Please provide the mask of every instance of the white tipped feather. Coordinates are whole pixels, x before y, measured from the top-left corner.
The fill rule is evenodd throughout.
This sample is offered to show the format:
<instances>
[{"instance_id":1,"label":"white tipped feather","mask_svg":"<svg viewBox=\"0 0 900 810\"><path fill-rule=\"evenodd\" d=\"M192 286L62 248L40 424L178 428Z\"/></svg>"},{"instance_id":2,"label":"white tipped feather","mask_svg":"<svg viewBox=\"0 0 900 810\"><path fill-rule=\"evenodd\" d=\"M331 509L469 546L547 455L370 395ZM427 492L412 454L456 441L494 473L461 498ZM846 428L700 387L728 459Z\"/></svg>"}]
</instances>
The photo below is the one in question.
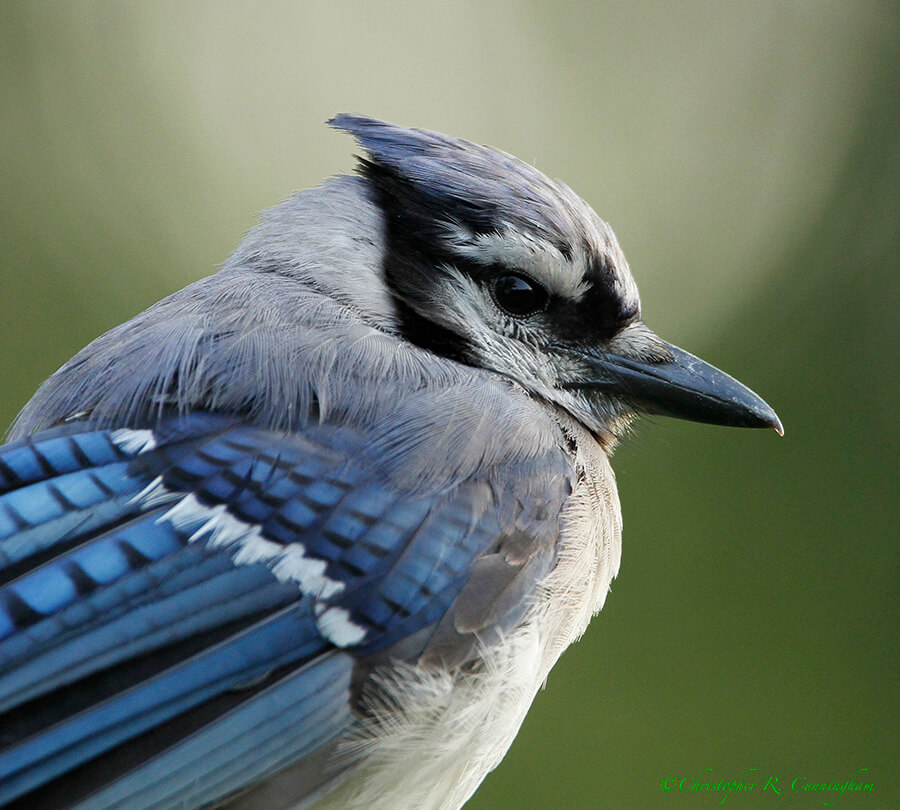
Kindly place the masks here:
<instances>
[{"instance_id":1,"label":"white tipped feather","mask_svg":"<svg viewBox=\"0 0 900 810\"><path fill-rule=\"evenodd\" d=\"M129 500L129 504L139 504L146 509L151 509L169 502L183 498L183 493L175 492L170 490L164 485L162 476L157 476L142 490Z\"/></svg>"},{"instance_id":2,"label":"white tipped feather","mask_svg":"<svg viewBox=\"0 0 900 810\"><path fill-rule=\"evenodd\" d=\"M169 521L176 529L183 530L197 526L209 519L209 508L201 504L193 494L188 494L156 520L157 523Z\"/></svg>"},{"instance_id":3,"label":"white tipped feather","mask_svg":"<svg viewBox=\"0 0 900 810\"><path fill-rule=\"evenodd\" d=\"M327 638L338 647L348 647L359 643L366 637L366 630L351 620L348 610L338 607L330 607L323 611L317 619L317 625L323 636Z\"/></svg>"},{"instance_id":4,"label":"white tipped feather","mask_svg":"<svg viewBox=\"0 0 900 810\"><path fill-rule=\"evenodd\" d=\"M124 429L120 429L111 432L110 436L113 443L121 450L126 453L133 455L139 455L143 453L148 452L156 448L157 444L153 431L144 429L140 430Z\"/></svg>"},{"instance_id":5,"label":"white tipped feather","mask_svg":"<svg viewBox=\"0 0 900 810\"><path fill-rule=\"evenodd\" d=\"M326 575L327 563L323 560L307 556L305 547L301 543L279 544L262 537L260 526L245 522L231 515L224 504L209 506L200 503L193 494L188 494L159 518L157 522L169 521L179 530L193 530L188 542L196 542L205 538L208 548L224 548L230 551L235 565L265 564L279 581L296 583L302 594L319 599L327 599L344 590L345 584ZM151 483L148 497L156 497L161 483Z\"/></svg>"},{"instance_id":6,"label":"white tipped feather","mask_svg":"<svg viewBox=\"0 0 900 810\"><path fill-rule=\"evenodd\" d=\"M327 564L323 559L316 559L305 556L305 547L299 543L293 543L285 547L272 566L273 572L278 579L284 581L296 581L304 593L320 599L327 599L344 590L344 584L325 575Z\"/></svg>"}]
</instances>

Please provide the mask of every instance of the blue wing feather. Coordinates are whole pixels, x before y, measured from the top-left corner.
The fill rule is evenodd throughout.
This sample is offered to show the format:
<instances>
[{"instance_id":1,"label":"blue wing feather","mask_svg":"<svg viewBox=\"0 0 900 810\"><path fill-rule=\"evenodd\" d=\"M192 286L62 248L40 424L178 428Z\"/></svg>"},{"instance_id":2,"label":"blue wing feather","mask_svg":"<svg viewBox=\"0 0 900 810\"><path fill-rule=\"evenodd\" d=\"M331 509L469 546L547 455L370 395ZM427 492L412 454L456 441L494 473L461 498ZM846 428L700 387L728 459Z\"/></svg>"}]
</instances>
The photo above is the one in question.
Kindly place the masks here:
<instances>
[{"instance_id":1,"label":"blue wing feather","mask_svg":"<svg viewBox=\"0 0 900 810\"><path fill-rule=\"evenodd\" d=\"M29 700L129 659L195 636L224 624L278 608L297 599L292 590L257 568L234 569L221 559L205 561L192 555L197 565L187 568L177 593L147 600L111 617L96 611L73 632L60 625L68 616L56 622L58 637L51 640L46 633L23 634L24 643L9 651L0 649L0 670L7 670L0 678L0 709Z\"/></svg>"},{"instance_id":2,"label":"blue wing feather","mask_svg":"<svg viewBox=\"0 0 900 810\"><path fill-rule=\"evenodd\" d=\"M127 514L129 501L141 488L136 481L127 475L128 462L121 462L102 467L70 473L47 481L37 482L5 494L0 501L0 568L22 560L57 543L62 539L71 540L104 525L109 520Z\"/></svg>"},{"instance_id":3,"label":"blue wing feather","mask_svg":"<svg viewBox=\"0 0 900 810\"><path fill-rule=\"evenodd\" d=\"M353 661L348 655L332 653L314 661L280 679L260 693L186 739L178 748L167 751L146 762L135 772L92 795L87 803L94 810L122 807L139 795L142 807L194 806L209 800L209 796L223 796L313 751L343 730L351 721L349 698Z\"/></svg>"},{"instance_id":4,"label":"blue wing feather","mask_svg":"<svg viewBox=\"0 0 900 810\"><path fill-rule=\"evenodd\" d=\"M316 425L301 433L285 434L242 423L234 417L201 413L164 419L151 430L96 430L88 424L68 424L0 449L0 577L0 681L0 806L18 796L51 807L79 796L92 808L134 800L144 807L207 802L312 754L352 723L350 677L361 660L441 621L464 586L473 561L499 543L512 507L487 481L472 481L431 493L411 495L392 488L361 450L362 438L346 428ZM331 607L354 632L334 633L324 619ZM552 538L544 538L543 554L552 553Z\"/></svg>"},{"instance_id":5,"label":"blue wing feather","mask_svg":"<svg viewBox=\"0 0 900 810\"><path fill-rule=\"evenodd\" d=\"M316 632L311 607L307 604L297 608L288 608L248 630L98 705L31 737L9 752L0 755L0 801L8 800L80 764L86 760L230 688L296 660L310 656L325 646Z\"/></svg>"},{"instance_id":6,"label":"blue wing feather","mask_svg":"<svg viewBox=\"0 0 900 810\"><path fill-rule=\"evenodd\" d=\"M125 456L110 438L109 431L86 431L82 425L70 425L43 432L37 441L31 436L8 445L0 450L0 494L33 482L92 467L98 467L118 461Z\"/></svg>"}]
</instances>

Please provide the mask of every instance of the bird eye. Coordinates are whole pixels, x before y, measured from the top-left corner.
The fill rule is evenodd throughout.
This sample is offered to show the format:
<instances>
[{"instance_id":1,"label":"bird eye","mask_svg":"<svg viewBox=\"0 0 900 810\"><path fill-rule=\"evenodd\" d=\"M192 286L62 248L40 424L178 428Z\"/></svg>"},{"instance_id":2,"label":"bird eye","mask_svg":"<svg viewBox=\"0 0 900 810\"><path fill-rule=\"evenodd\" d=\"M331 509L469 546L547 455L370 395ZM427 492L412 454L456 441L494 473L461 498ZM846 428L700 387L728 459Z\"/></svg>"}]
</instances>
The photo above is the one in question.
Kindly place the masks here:
<instances>
[{"instance_id":1,"label":"bird eye","mask_svg":"<svg viewBox=\"0 0 900 810\"><path fill-rule=\"evenodd\" d=\"M549 297L547 291L541 286L528 277L517 274L505 274L497 277L493 280L492 287L494 299L498 306L510 316L521 317L528 316L540 311L546 307Z\"/></svg>"}]
</instances>

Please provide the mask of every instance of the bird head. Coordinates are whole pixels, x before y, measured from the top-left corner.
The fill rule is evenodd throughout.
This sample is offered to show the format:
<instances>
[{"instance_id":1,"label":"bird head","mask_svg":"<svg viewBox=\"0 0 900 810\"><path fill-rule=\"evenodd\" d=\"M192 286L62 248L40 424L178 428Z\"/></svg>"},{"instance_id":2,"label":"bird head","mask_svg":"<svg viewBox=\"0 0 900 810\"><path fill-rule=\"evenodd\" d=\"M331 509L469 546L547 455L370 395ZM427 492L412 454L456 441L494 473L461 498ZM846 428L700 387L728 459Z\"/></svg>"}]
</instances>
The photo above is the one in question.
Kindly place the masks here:
<instances>
[{"instance_id":1,"label":"bird head","mask_svg":"<svg viewBox=\"0 0 900 810\"><path fill-rule=\"evenodd\" d=\"M366 117L342 113L328 123L354 135L366 153L358 167L384 217L386 247L382 269L405 338L440 355L503 375L535 396L567 411L599 436L611 438L625 430L636 413L646 412L723 425L783 429L775 413L760 397L723 372L658 337L642 320L640 299L627 262L610 227L573 190L502 151L428 131L404 128Z\"/></svg>"}]
</instances>

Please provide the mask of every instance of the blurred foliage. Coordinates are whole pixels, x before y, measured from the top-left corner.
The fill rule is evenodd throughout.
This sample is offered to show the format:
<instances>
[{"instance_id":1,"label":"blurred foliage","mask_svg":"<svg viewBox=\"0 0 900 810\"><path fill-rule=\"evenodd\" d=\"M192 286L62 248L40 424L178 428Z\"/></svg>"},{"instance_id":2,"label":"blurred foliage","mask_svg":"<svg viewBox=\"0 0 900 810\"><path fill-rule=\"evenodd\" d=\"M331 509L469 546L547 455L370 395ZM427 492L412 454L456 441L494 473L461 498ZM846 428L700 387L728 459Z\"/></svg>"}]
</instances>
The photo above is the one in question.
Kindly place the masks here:
<instances>
[{"instance_id":1,"label":"blurred foliage","mask_svg":"<svg viewBox=\"0 0 900 810\"><path fill-rule=\"evenodd\" d=\"M822 2L544 4L536 2L346 5L230 2L8 2L0 5L0 420L7 424L41 380L86 342L175 288L214 270L261 208L350 164L351 143L319 123L338 110L358 111L495 144L566 180L614 224L642 288L648 320L659 332L730 371L765 396L783 418L786 438L658 420L643 423L615 458L625 518L624 565L602 614L554 670L507 758L469 804L474 808L717 807L718 797L660 792L661 779L701 773L733 780L755 767L762 776L844 779L868 767L877 793L843 797L842 807L900 807L896 759L898 744L897 357L900 15L894 2ZM768 807L753 795L729 797L728 807ZM819 798L786 793L781 804L813 807Z\"/></svg>"}]
</instances>

